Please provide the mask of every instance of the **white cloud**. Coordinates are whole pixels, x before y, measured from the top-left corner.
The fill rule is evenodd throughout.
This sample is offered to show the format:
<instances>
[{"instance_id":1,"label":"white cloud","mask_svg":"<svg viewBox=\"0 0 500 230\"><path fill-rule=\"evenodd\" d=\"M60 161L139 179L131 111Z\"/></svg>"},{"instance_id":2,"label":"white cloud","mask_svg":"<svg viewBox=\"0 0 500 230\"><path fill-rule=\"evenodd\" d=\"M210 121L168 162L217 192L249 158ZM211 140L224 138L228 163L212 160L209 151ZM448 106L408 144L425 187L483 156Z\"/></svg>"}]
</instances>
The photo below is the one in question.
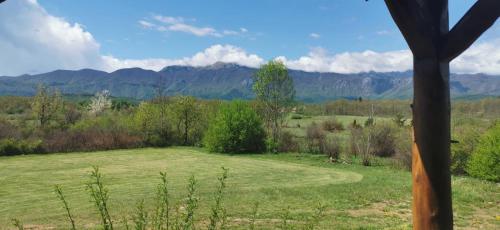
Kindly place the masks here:
<instances>
[{"instance_id":1,"label":"white cloud","mask_svg":"<svg viewBox=\"0 0 500 230\"><path fill-rule=\"evenodd\" d=\"M140 60L126 59L121 60L110 56L104 56L103 59L106 63L106 70L111 71L122 68L139 67L158 71L167 66L177 65L198 66L205 66L213 64L217 62L235 63L240 65L252 67L257 67L264 63L264 60L255 54L249 54L241 48L229 45L214 45L201 52L197 53L191 57L187 57L178 59L144 59Z\"/></svg>"},{"instance_id":2,"label":"white cloud","mask_svg":"<svg viewBox=\"0 0 500 230\"><path fill-rule=\"evenodd\" d=\"M471 47L461 55L451 62L451 71L458 73L477 73L496 74L500 74L500 39L490 40L491 41L479 43Z\"/></svg>"},{"instance_id":3,"label":"white cloud","mask_svg":"<svg viewBox=\"0 0 500 230\"><path fill-rule=\"evenodd\" d=\"M312 33L309 35L311 38L318 39L322 36L316 33Z\"/></svg>"},{"instance_id":4,"label":"white cloud","mask_svg":"<svg viewBox=\"0 0 500 230\"><path fill-rule=\"evenodd\" d=\"M214 28L210 27L199 27L191 24L186 21L189 21L181 17L174 17L168 16L156 15L151 18L155 21L154 23L146 20L139 20L138 22L143 28L150 29L155 29L162 32L168 31L181 32L194 35L200 37L205 37L209 36L213 37L236 36L241 35L249 31L245 28L240 28L239 31L235 30L224 30L220 31ZM195 21L194 19L190 21Z\"/></svg>"},{"instance_id":5,"label":"white cloud","mask_svg":"<svg viewBox=\"0 0 500 230\"><path fill-rule=\"evenodd\" d=\"M313 48L308 55L300 57L291 61L285 57L281 56L276 59L281 60L290 68L299 70L323 72L354 73L374 71L379 72L402 71L411 70L413 65L413 59L410 51L406 50L383 52L377 52L368 50L363 52L348 52L332 55L322 48ZM474 45L450 63L451 72L458 73L473 73L500 74L500 39L496 39Z\"/></svg>"},{"instance_id":6,"label":"white cloud","mask_svg":"<svg viewBox=\"0 0 500 230\"><path fill-rule=\"evenodd\" d=\"M207 36L221 37L223 36L214 29L215 28L207 27L197 27L182 23L178 23L167 26L168 30L173 31L182 32L191 34L202 37Z\"/></svg>"},{"instance_id":7,"label":"white cloud","mask_svg":"<svg viewBox=\"0 0 500 230\"><path fill-rule=\"evenodd\" d=\"M78 23L71 24L64 19L50 15L34 0L19 0L4 2L0 8L0 75L8 75L13 76L28 73L41 73L61 69L74 69L91 68L110 71L122 68L140 67L145 69L160 70L166 66L177 65L204 66L218 62L228 62L253 67L257 67L264 63L264 58L248 53L242 48L230 45L214 45L189 57L173 59L122 59L107 55L102 55L99 43ZM321 48L314 48L307 55L294 59L289 59L283 56L277 58L285 63L289 68L308 71L351 73L374 71L384 72L393 71L404 71L412 68L412 56L409 50L382 52L368 51L331 54ZM466 73L475 73L500 74L500 39L496 39L474 45L466 52L451 63L451 72ZM182 18L166 17L161 16L156 19L156 23L149 22L145 20L139 21L140 25L146 28L160 29L157 24L161 22L164 30L171 30L171 26L194 21ZM220 33L215 30L177 26L178 30L201 34L208 33ZM249 30L240 27L239 31L227 30L219 34L245 33Z\"/></svg>"},{"instance_id":8,"label":"white cloud","mask_svg":"<svg viewBox=\"0 0 500 230\"><path fill-rule=\"evenodd\" d=\"M100 46L89 32L86 32L80 24L71 24L61 18L52 16L48 13L34 0L18 0L16 1L6 1L0 7L0 75L18 75L28 73L37 73L50 71L56 69L76 69L88 67L100 68Z\"/></svg>"},{"instance_id":9,"label":"white cloud","mask_svg":"<svg viewBox=\"0 0 500 230\"><path fill-rule=\"evenodd\" d=\"M239 32L238 31L228 30L224 30L223 33L225 35L239 35Z\"/></svg>"},{"instance_id":10,"label":"white cloud","mask_svg":"<svg viewBox=\"0 0 500 230\"><path fill-rule=\"evenodd\" d=\"M158 15L156 15L152 18L163 25L155 25L154 23L148 22L153 25L153 27L160 31L169 31L182 32L190 34L201 37L209 36L218 37L222 37L222 34L215 29L211 27L199 27L187 24L185 19L181 17L174 17ZM139 23L142 24L140 20Z\"/></svg>"},{"instance_id":11,"label":"white cloud","mask_svg":"<svg viewBox=\"0 0 500 230\"><path fill-rule=\"evenodd\" d=\"M386 52L380 53L368 50L363 52L347 52L334 55L330 55L324 48L314 48L307 56L303 56L295 60L289 60L285 57L281 56L276 59L283 61L289 68L298 70L324 72L352 73L374 71L384 72L393 71L404 71L410 69L412 64L412 59L411 52L406 50Z\"/></svg>"},{"instance_id":12,"label":"white cloud","mask_svg":"<svg viewBox=\"0 0 500 230\"><path fill-rule=\"evenodd\" d=\"M376 34L379 35L387 35L391 34L391 32L387 30L379 30L381 31L377 31Z\"/></svg>"},{"instance_id":13,"label":"white cloud","mask_svg":"<svg viewBox=\"0 0 500 230\"><path fill-rule=\"evenodd\" d=\"M150 29L151 28L157 27L156 26L156 25L152 23L142 20L140 20L139 23L142 27Z\"/></svg>"}]
</instances>

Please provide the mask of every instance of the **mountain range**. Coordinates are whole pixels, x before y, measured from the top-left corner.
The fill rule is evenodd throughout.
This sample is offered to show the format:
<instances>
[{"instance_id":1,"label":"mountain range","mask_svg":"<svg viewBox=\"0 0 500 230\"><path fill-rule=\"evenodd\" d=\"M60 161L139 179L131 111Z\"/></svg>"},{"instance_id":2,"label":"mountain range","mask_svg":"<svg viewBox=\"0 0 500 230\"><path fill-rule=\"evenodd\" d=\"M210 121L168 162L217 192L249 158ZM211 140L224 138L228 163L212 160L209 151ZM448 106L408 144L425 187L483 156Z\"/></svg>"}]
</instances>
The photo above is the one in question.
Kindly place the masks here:
<instances>
[{"instance_id":1,"label":"mountain range","mask_svg":"<svg viewBox=\"0 0 500 230\"><path fill-rule=\"evenodd\" d=\"M110 73L91 69L74 70L59 70L41 74L12 77L5 76L0 78L0 95L10 95L29 96L34 95L38 84L44 84L50 87L59 89L63 94L74 95L90 95L103 90L109 90L112 96L140 99L148 99L154 97L160 85L166 95L176 95L180 94L206 98L232 99L236 98L247 99L254 97L252 90L252 79L257 69L229 63L215 63L215 64L203 67L179 66L170 66L158 71L154 71L137 68L121 69ZM375 72L351 74L308 72L290 70L289 75L293 78L296 90L296 99L307 102L317 102L335 99L346 98L403 99L412 97L412 71L383 73ZM481 74L451 74L450 82L452 98L464 98L494 96L500 96L500 76Z\"/></svg>"}]
</instances>

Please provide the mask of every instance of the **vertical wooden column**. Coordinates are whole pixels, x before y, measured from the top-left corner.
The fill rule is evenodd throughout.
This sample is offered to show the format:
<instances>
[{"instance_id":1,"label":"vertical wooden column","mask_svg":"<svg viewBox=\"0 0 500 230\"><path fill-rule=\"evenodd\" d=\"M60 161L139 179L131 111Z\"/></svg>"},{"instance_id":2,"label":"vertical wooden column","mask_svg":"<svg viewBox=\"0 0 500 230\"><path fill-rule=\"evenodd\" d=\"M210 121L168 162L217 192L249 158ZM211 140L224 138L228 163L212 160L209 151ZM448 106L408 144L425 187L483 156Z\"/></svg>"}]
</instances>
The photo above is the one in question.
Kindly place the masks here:
<instances>
[{"instance_id":1,"label":"vertical wooden column","mask_svg":"<svg viewBox=\"0 0 500 230\"><path fill-rule=\"evenodd\" d=\"M451 177L449 168L450 162L450 104L449 81L449 62L441 63L435 58L420 60L415 58L414 69L414 87L413 120L414 129L412 152L413 200L413 221L414 229L453 229L451 190Z\"/></svg>"}]
</instances>

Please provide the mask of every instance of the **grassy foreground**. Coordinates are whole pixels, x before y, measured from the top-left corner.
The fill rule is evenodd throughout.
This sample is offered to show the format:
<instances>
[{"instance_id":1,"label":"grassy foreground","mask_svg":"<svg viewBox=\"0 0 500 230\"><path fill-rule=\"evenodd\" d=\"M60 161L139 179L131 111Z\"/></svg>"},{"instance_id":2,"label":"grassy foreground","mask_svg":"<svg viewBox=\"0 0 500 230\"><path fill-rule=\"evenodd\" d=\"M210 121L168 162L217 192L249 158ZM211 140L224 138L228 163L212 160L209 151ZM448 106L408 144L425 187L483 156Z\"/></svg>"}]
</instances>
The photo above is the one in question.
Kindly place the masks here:
<instances>
[{"instance_id":1,"label":"grassy foreground","mask_svg":"<svg viewBox=\"0 0 500 230\"><path fill-rule=\"evenodd\" d=\"M100 166L110 193L111 215L115 221L132 213L136 203L139 199L153 200L155 187L159 180L159 171L167 171L171 192L175 201L180 201L186 193L187 178L194 173L199 183L198 192L200 203L196 218L199 224L206 221L221 166L229 168L228 187L224 203L228 211L230 228L247 229L254 203L258 201L260 205L256 224L259 229L276 229L279 225L287 207L290 212L290 222L299 225L311 217L319 203L327 206L326 215L320 223L321 229L406 229L411 227L411 178L408 172L383 166L367 167L353 165L328 163L323 156L294 154L229 156L206 153L202 150L193 148L169 148L165 149L145 149L84 153L21 156L0 158L0 229L10 229L11 218L18 218L28 227L39 229L68 229L63 209L53 190L55 183L62 186L79 228L95 228L99 220L85 187L92 164ZM456 227L493 229L500 227L500 190L499 185L469 178L458 177L453 179L453 193Z\"/></svg>"}]
</instances>

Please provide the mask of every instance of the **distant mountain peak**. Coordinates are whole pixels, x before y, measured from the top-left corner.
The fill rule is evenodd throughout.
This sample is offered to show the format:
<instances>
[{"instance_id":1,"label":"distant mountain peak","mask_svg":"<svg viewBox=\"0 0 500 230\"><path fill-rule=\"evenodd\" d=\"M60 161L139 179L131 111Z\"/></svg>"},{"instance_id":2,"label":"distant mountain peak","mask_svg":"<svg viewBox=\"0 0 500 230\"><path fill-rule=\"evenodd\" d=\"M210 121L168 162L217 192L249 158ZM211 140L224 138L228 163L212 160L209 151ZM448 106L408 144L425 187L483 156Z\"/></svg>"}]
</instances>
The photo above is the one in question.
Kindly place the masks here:
<instances>
[{"instance_id":1,"label":"distant mountain peak","mask_svg":"<svg viewBox=\"0 0 500 230\"><path fill-rule=\"evenodd\" d=\"M215 62L214 64L203 67L203 68L210 69L220 69L225 68L242 67L239 64L235 63L222 62L218 61L219 62Z\"/></svg>"},{"instance_id":2,"label":"distant mountain peak","mask_svg":"<svg viewBox=\"0 0 500 230\"><path fill-rule=\"evenodd\" d=\"M171 66L167 66L160 70L159 72L178 71L181 70L189 70L194 69L194 67L185 65L173 65Z\"/></svg>"}]
</instances>

